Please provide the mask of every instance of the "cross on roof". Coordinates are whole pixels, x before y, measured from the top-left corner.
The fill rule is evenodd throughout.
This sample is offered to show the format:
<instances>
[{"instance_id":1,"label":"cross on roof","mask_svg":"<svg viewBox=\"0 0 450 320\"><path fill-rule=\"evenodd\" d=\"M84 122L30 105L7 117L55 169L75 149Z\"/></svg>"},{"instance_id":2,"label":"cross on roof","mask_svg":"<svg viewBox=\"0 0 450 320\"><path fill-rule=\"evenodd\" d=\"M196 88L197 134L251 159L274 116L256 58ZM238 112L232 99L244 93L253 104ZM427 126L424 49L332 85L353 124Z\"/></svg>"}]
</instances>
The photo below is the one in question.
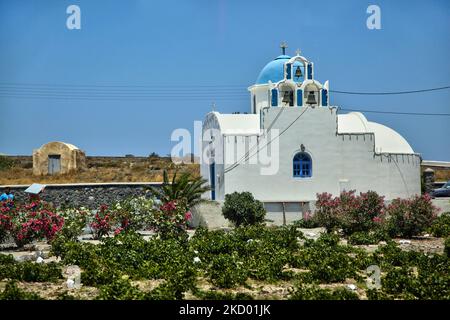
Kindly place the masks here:
<instances>
[{"instance_id":1,"label":"cross on roof","mask_svg":"<svg viewBox=\"0 0 450 320\"><path fill-rule=\"evenodd\" d=\"M286 42L284 41L280 44L280 48L282 49L282 54L285 55L285 51L287 47L288 47Z\"/></svg>"},{"instance_id":2,"label":"cross on roof","mask_svg":"<svg viewBox=\"0 0 450 320\"><path fill-rule=\"evenodd\" d=\"M296 50L296 55L299 56L301 52L301 50L299 49Z\"/></svg>"}]
</instances>

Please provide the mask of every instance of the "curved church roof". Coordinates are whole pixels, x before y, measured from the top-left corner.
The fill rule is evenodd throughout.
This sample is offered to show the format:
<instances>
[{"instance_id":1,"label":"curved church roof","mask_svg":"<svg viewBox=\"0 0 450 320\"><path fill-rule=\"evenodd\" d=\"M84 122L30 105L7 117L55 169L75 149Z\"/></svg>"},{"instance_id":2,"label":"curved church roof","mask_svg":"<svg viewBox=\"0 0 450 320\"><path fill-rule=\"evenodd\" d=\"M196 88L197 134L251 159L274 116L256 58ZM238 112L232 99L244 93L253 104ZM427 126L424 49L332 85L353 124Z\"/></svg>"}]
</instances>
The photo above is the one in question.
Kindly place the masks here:
<instances>
[{"instance_id":1,"label":"curved church roof","mask_svg":"<svg viewBox=\"0 0 450 320\"><path fill-rule=\"evenodd\" d=\"M211 112L216 118L219 124L220 129L223 134L249 135L258 134L260 133L260 125L259 114L221 114L217 112Z\"/></svg>"},{"instance_id":2,"label":"curved church roof","mask_svg":"<svg viewBox=\"0 0 450 320\"><path fill-rule=\"evenodd\" d=\"M280 55L273 60L268 63L262 70L259 75L256 81L256 84L265 84L269 82L275 83L280 81L284 79L284 65L291 57L287 55ZM296 61L293 66L296 67L301 65L301 62Z\"/></svg>"},{"instance_id":3,"label":"curved church roof","mask_svg":"<svg viewBox=\"0 0 450 320\"><path fill-rule=\"evenodd\" d=\"M414 154L413 150L409 144L399 133L388 127L378 123L368 121L362 113L358 112L352 112L347 114L338 115L338 133L374 133L375 139L375 148L376 152L406 154Z\"/></svg>"}]
</instances>

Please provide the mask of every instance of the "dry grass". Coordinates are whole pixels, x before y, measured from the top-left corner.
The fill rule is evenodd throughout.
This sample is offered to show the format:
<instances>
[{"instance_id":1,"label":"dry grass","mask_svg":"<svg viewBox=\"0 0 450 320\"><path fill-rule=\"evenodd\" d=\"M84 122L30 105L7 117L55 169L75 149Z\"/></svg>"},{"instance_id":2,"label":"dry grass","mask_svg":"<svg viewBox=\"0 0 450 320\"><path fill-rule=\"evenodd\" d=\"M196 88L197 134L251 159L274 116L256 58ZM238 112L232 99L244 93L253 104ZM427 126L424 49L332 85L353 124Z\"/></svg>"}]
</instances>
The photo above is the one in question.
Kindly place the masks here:
<instances>
[{"instance_id":1,"label":"dry grass","mask_svg":"<svg viewBox=\"0 0 450 320\"><path fill-rule=\"evenodd\" d=\"M29 161L23 159L16 161L14 165L9 169L2 171L0 175L0 185L10 185L40 183L48 184L57 183L90 183L113 182L158 182L162 180L163 169L167 169L170 175L176 171L181 172L189 172L195 175L200 175L199 164L182 164L178 165L174 163L168 158L119 158L97 157L88 157L86 161L87 167L85 170L75 171L70 173L58 175L33 176L30 165L31 157Z\"/></svg>"}]
</instances>

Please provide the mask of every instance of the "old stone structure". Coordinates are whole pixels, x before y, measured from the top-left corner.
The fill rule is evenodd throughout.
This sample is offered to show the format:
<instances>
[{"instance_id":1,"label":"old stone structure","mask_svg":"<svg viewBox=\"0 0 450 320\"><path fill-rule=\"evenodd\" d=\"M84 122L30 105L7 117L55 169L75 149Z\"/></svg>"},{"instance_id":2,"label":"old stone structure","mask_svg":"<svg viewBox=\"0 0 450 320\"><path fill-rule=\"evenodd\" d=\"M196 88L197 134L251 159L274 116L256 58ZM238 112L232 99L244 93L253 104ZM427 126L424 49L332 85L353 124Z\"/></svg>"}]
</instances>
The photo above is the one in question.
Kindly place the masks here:
<instances>
[{"instance_id":1,"label":"old stone structure","mask_svg":"<svg viewBox=\"0 0 450 320\"><path fill-rule=\"evenodd\" d=\"M58 174L67 173L71 171L82 169L86 167L85 153L74 145L62 142L50 142L33 151L33 174L37 175Z\"/></svg>"}]
</instances>

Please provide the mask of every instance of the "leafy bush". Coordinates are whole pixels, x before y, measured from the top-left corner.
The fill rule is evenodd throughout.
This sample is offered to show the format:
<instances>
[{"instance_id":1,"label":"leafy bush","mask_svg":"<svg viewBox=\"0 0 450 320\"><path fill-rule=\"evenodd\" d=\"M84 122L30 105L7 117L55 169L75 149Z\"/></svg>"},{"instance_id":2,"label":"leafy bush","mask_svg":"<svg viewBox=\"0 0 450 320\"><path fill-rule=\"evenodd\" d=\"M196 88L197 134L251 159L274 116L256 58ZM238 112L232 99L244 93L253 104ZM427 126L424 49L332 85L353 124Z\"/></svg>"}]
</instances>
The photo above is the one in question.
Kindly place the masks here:
<instances>
[{"instance_id":1,"label":"leafy bush","mask_svg":"<svg viewBox=\"0 0 450 320\"><path fill-rule=\"evenodd\" d=\"M294 221L293 224L294 225L299 228L316 228L321 226L316 216L311 214L311 212L309 211L307 212L306 212L303 218L304 219Z\"/></svg>"},{"instance_id":2,"label":"leafy bush","mask_svg":"<svg viewBox=\"0 0 450 320\"><path fill-rule=\"evenodd\" d=\"M290 300L359 300L357 294L345 288L340 288L333 290L327 289L323 289L319 287L314 285L310 286L300 285L291 293Z\"/></svg>"},{"instance_id":3,"label":"leafy bush","mask_svg":"<svg viewBox=\"0 0 450 320\"><path fill-rule=\"evenodd\" d=\"M212 259L210 267L208 268L208 272L211 282L215 285L222 288L231 288L239 284L243 284L247 277L246 271L243 267L243 262L238 260L236 256L225 254L221 254L216 256Z\"/></svg>"},{"instance_id":4,"label":"leafy bush","mask_svg":"<svg viewBox=\"0 0 450 320\"><path fill-rule=\"evenodd\" d=\"M112 231L114 220L114 212L109 209L107 205L101 205L97 212L96 212L93 220L90 224L93 234L94 239L100 239L104 236L108 235L109 232Z\"/></svg>"},{"instance_id":5,"label":"leafy bush","mask_svg":"<svg viewBox=\"0 0 450 320\"><path fill-rule=\"evenodd\" d=\"M87 225L89 218L90 213L87 209L83 208L78 209L72 208L68 208L57 213L64 219L64 224L58 234L62 236L68 240L77 240L78 236L82 234L83 230Z\"/></svg>"},{"instance_id":6,"label":"leafy bush","mask_svg":"<svg viewBox=\"0 0 450 320\"><path fill-rule=\"evenodd\" d=\"M266 212L262 202L254 199L253 195L249 192L241 192L243 193L234 192L234 193L225 195L225 201L222 210L223 216L233 222L236 226L247 225L252 225L262 223L264 219Z\"/></svg>"},{"instance_id":7,"label":"leafy bush","mask_svg":"<svg viewBox=\"0 0 450 320\"><path fill-rule=\"evenodd\" d=\"M5 288L1 294L0 292L0 300L41 300L42 298L38 295L34 293L30 293L18 288L16 282L12 281L8 281L10 282L7 282Z\"/></svg>"},{"instance_id":8,"label":"leafy bush","mask_svg":"<svg viewBox=\"0 0 450 320\"><path fill-rule=\"evenodd\" d=\"M393 200L391 204L387 207L386 212L389 217L388 223L388 227L390 235L410 238L419 235L428 228L429 228L437 216L437 209L431 202L431 198L427 195L416 196L410 199L402 199L398 198Z\"/></svg>"},{"instance_id":9,"label":"leafy bush","mask_svg":"<svg viewBox=\"0 0 450 320\"><path fill-rule=\"evenodd\" d=\"M126 199L118 202L113 205L113 209L116 213L116 218L120 224L121 229L126 230L134 230L134 231L146 229L148 228L151 220L150 220L154 210L154 203L153 199L148 198L144 196L139 197Z\"/></svg>"},{"instance_id":10,"label":"leafy bush","mask_svg":"<svg viewBox=\"0 0 450 320\"><path fill-rule=\"evenodd\" d=\"M450 258L450 237L447 237L444 244L445 248L444 250L446 255L447 255L448 258Z\"/></svg>"},{"instance_id":11,"label":"leafy bush","mask_svg":"<svg viewBox=\"0 0 450 320\"><path fill-rule=\"evenodd\" d=\"M12 255L0 255L0 280L7 279L11 279L20 281L33 282L56 282L57 280L62 278L61 269L60 265L54 262L49 263L45 264L39 264L32 262L28 261L24 262L20 262L15 261Z\"/></svg>"},{"instance_id":12,"label":"leafy bush","mask_svg":"<svg viewBox=\"0 0 450 320\"><path fill-rule=\"evenodd\" d=\"M178 239L184 241L188 238L186 231L188 221L192 218L191 213L187 210L186 203L182 200L176 201L175 200L162 204L159 209L160 210L155 211L151 219L150 224L151 228L156 231L160 238L165 239L173 238Z\"/></svg>"},{"instance_id":13,"label":"leafy bush","mask_svg":"<svg viewBox=\"0 0 450 320\"><path fill-rule=\"evenodd\" d=\"M100 287L100 292L96 299L101 300L139 300L144 298L144 293L140 291L137 287L132 285L129 280L125 277L115 280L110 283Z\"/></svg>"},{"instance_id":14,"label":"leafy bush","mask_svg":"<svg viewBox=\"0 0 450 320\"><path fill-rule=\"evenodd\" d=\"M379 223L383 221L384 198L379 196L376 192L372 191L355 196L355 191L343 191L339 197L334 197L328 193L317 194L316 211L314 217L318 224L326 228L328 232L342 228L345 234L349 235L355 232L359 232L368 231L372 229Z\"/></svg>"},{"instance_id":15,"label":"leafy bush","mask_svg":"<svg viewBox=\"0 0 450 320\"><path fill-rule=\"evenodd\" d=\"M450 212L446 212L434 220L430 228L430 232L436 237L448 237L450 234Z\"/></svg>"},{"instance_id":16,"label":"leafy bush","mask_svg":"<svg viewBox=\"0 0 450 320\"><path fill-rule=\"evenodd\" d=\"M381 241L387 241L391 240L388 234L388 233L381 229L376 229L378 230L367 232L356 232L352 234L348 237L348 242L349 244L358 245L366 245L377 244Z\"/></svg>"},{"instance_id":17,"label":"leafy bush","mask_svg":"<svg viewBox=\"0 0 450 320\"><path fill-rule=\"evenodd\" d=\"M339 236L332 234L322 234L317 241L311 240L307 240L302 248L296 257L296 261L294 267L304 268L310 270L309 275L313 280L325 283L339 282L343 281L347 278L357 277L358 268L354 260L348 255L349 251L349 248L338 244L339 240Z\"/></svg>"}]
</instances>

